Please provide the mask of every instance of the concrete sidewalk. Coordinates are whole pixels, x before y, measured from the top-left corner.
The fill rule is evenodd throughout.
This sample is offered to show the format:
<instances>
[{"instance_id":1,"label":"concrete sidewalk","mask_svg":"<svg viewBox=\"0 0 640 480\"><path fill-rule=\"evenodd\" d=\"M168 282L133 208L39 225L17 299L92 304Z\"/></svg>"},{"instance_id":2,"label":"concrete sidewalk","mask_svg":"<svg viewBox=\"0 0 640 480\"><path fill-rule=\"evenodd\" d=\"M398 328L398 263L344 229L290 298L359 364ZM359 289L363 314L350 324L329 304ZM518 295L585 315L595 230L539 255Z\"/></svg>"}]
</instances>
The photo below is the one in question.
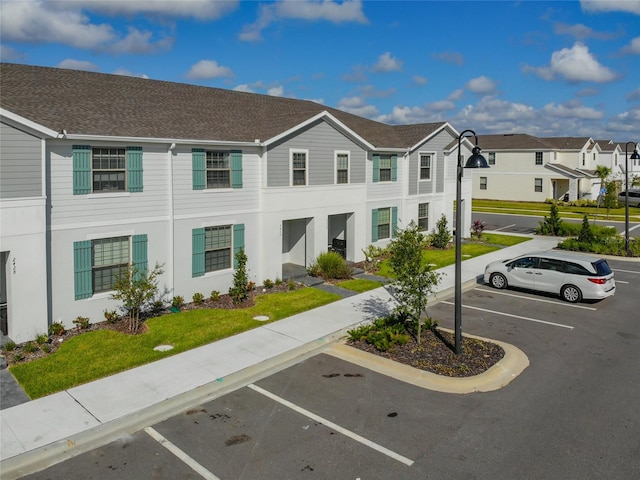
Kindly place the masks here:
<instances>
[{"instance_id":1,"label":"concrete sidewalk","mask_svg":"<svg viewBox=\"0 0 640 480\"><path fill-rule=\"evenodd\" d=\"M166 418L184 409L205 402L299 362L328 348L355 325L373 320L393 310L393 301L384 287L375 290L351 296L327 305L146 365L61 392L0 411L0 470L3 478L15 478L44 467L62 458L86 451ZM522 253L553 248L558 242L557 238L537 237L529 241L462 262L462 283L469 285L475 284L488 262L517 256ZM452 265L439 270L442 274L436 300L453 295L455 276Z\"/></svg>"}]
</instances>

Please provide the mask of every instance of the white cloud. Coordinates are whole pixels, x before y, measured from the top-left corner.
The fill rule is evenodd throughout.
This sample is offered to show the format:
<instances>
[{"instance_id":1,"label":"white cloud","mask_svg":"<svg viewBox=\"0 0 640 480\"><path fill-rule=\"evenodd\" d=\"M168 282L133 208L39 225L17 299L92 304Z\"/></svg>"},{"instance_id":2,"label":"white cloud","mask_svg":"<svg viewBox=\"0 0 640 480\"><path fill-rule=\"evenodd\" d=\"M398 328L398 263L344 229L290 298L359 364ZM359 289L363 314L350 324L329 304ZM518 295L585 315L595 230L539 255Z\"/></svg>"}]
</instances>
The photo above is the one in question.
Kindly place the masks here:
<instances>
[{"instance_id":1,"label":"white cloud","mask_svg":"<svg viewBox=\"0 0 640 480\"><path fill-rule=\"evenodd\" d=\"M631 101L640 100L640 87L639 87L626 95L627 100Z\"/></svg>"},{"instance_id":2,"label":"white cloud","mask_svg":"<svg viewBox=\"0 0 640 480\"><path fill-rule=\"evenodd\" d=\"M627 46L623 47L622 51L623 53L640 55L640 37L636 37L631 40L631 43Z\"/></svg>"},{"instance_id":3,"label":"white cloud","mask_svg":"<svg viewBox=\"0 0 640 480\"><path fill-rule=\"evenodd\" d=\"M93 71L97 71L99 70L98 66L93 63L89 61L84 61L72 59L66 59L58 63L57 67L62 68L76 70Z\"/></svg>"},{"instance_id":4,"label":"white cloud","mask_svg":"<svg viewBox=\"0 0 640 480\"><path fill-rule=\"evenodd\" d=\"M113 73L117 75L127 76L140 78L149 79L149 76L145 74L135 73L133 73L126 69L122 68L117 68Z\"/></svg>"},{"instance_id":5,"label":"white cloud","mask_svg":"<svg viewBox=\"0 0 640 480\"><path fill-rule=\"evenodd\" d=\"M251 93L255 93L253 89L247 84L240 84L233 88L233 90L242 92Z\"/></svg>"},{"instance_id":6,"label":"white cloud","mask_svg":"<svg viewBox=\"0 0 640 480\"><path fill-rule=\"evenodd\" d=\"M546 80L552 80L559 76L563 77L570 82L574 82L589 81L599 83L604 83L614 80L616 76L613 71L606 67L601 65L589 51L588 47L580 42L576 42L572 48L565 48L553 53L549 66L541 67L533 67L526 64L523 68L523 72L532 72Z\"/></svg>"},{"instance_id":7,"label":"white cloud","mask_svg":"<svg viewBox=\"0 0 640 480\"><path fill-rule=\"evenodd\" d=\"M3 45L0 44L0 61L4 62L8 62L25 58L24 54L9 46Z\"/></svg>"},{"instance_id":8,"label":"white cloud","mask_svg":"<svg viewBox=\"0 0 640 480\"><path fill-rule=\"evenodd\" d=\"M403 62L394 57L391 56L390 52L386 52L379 56L377 63L373 65L372 70L375 72L382 72L401 71L402 69Z\"/></svg>"},{"instance_id":9,"label":"white cloud","mask_svg":"<svg viewBox=\"0 0 640 480\"><path fill-rule=\"evenodd\" d=\"M604 118L604 112L593 109L593 108L584 106L578 101L570 101L562 104L549 103L542 108L542 113L546 116L558 118L571 118L587 120L598 120Z\"/></svg>"},{"instance_id":10,"label":"white cloud","mask_svg":"<svg viewBox=\"0 0 640 480\"><path fill-rule=\"evenodd\" d=\"M345 97L338 102L337 108L346 112L361 116L367 118L374 118L378 114L378 110L374 105L370 105L366 104L362 98L358 97Z\"/></svg>"},{"instance_id":11,"label":"white cloud","mask_svg":"<svg viewBox=\"0 0 640 480\"><path fill-rule=\"evenodd\" d=\"M187 78L192 79L208 79L233 76L232 70L227 67L218 65L217 61L211 60L201 60L192 66L186 75Z\"/></svg>"},{"instance_id":12,"label":"white cloud","mask_svg":"<svg viewBox=\"0 0 640 480\"><path fill-rule=\"evenodd\" d=\"M111 16L126 15L130 16L138 14L150 16L194 18L200 20L211 20L220 18L232 11L238 6L240 0L151 0L57 0L55 4L65 9L80 9L98 12Z\"/></svg>"},{"instance_id":13,"label":"white cloud","mask_svg":"<svg viewBox=\"0 0 640 480\"><path fill-rule=\"evenodd\" d=\"M123 53L138 54L150 53L162 49L169 49L173 44L174 39L170 37L167 37L155 43L149 42L153 34L149 31L142 32L133 27L129 27L129 32L127 36L109 46L108 49L111 53L119 54Z\"/></svg>"},{"instance_id":14,"label":"white cloud","mask_svg":"<svg viewBox=\"0 0 640 480\"><path fill-rule=\"evenodd\" d=\"M451 101L458 100L464 95L464 90L462 89L456 89L446 98L449 100L453 100Z\"/></svg>"},{"instance_id":15,"label":"white cloud","mask_svg":"<svg viewBox=\"0 0 640 480\"><path fill-rule=\"evenodd\" d=\"M474 93L484 95L491 94L495 93L497 86L496 82L485 76L481 76L470 80L466 85L467 88Z\"/></svg>"},{"instance_id":16,"label":"white cloud","mask_svg":"<svg viewBox=\"0 0 640 480\"><path fill-rule=\"evenodd\" d=\"M439 60L445 63L449 63L461 66L464 64L464 57L461 53L455 52L443 52L439 53L432 54L432 58Z\"/></svg>"},{"instance_id":17,"label":"white cloud","mask_svg":"<svg viewBox=\"0 0 640 480\"><path fill-rule=\"evenodd\" d=\"M428 83L428 79L425 77L418 75L414 75L413 78L413 83L416 85L424 85Z\"/></svg>"},{"instance_id":18,"label":"white cloud","mask_svg":"<svg viewBox=\"0 0 640 480\"><path fill-rule=\"evenodd\" d=\"M587 12L613 12L617 11L633 13L639 15L640 15L640 2L633 0L581 0L582 9Z\"/></svg>"},{"instance_id":19,"label":"white cloud","mask_svg":"<svg viewBox=\"0 0 640 480\"><path fill-rule=\"evenodd\" d=\"M280 85L276 85L267 89L267 94L271 96L282 97L284 94L284 87Z\"/></svg>"},{"instance_id":20,"label":"white cloud","mask_svg":"<svg viewBox=\"0 0 640 480\"><path fill-rule=\"evenodd\" d=\"M279 0L274 3L260 6L260 12L257 20L253 24L245 25L239 37L242 41L258 41L262 39L262 31L272 24L282 19L293 19L311 21L324 20L335 24L346 23L369 23L362 10L362 0L345 0L341 3L331 0Z\"/></svg>"}]
</instances>

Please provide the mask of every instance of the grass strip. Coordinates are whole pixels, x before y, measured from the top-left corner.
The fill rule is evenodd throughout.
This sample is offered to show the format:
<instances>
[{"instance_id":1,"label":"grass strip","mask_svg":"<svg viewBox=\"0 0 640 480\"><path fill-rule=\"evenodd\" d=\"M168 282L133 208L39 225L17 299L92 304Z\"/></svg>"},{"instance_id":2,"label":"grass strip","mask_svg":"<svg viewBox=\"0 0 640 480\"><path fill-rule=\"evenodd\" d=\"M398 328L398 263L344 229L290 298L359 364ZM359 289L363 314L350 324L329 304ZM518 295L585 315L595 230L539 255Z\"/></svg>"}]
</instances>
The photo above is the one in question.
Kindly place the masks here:
<instances>
[{"instance_id":1,"label":"grass strip","mask_svg":"<svg viewBox=\"0 0 640 480\"><path fill-rule=\"evenodd\" d=\"M336 285L342 288L361 293L378 288L383 285L382 283L374 280L364 279L353 279L351 280L347 280L337 283Z\"/></svg>"},{"instance_id":2,"label":"grass strip","mask_svg":"<svg viewBox=\"0 0 640 480\"><path fill-rule=\"evenodd\" d=\"M49 356L10 367L12 373L31 399L38 398L173 355L243 332L274 321L336 301L341 296L312 288L305 288L294 291L260 295L256 297L254 306L243 309L199 309L164 315L146 321L147 331L136 336L108 330L100 330L81 334L68 340L55 352ZM154 347L165 344L172 345L173 349L165 352L153 351ZM265 322L254 320L257 315L267 315L270 320Z\"/></svg>"}]
</instances>

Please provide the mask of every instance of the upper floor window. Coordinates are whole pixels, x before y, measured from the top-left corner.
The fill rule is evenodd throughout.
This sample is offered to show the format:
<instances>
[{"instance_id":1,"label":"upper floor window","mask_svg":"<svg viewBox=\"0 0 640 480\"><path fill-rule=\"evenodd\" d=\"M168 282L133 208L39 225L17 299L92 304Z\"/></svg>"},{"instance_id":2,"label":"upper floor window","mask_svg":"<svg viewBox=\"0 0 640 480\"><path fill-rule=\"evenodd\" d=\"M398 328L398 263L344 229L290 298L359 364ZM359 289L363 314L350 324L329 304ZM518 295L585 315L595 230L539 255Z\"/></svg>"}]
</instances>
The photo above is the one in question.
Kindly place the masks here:
<instances>
[{"instance_id":1,"label":"upper floor window","mask_svg":"<svg viewBox=\"0 0 640 480\"><path fill-rule=\"evenodd\" d=\"M420 154L420 180L431 180L431 168L432 154Z\"/></svg>"},{"instance_id":2,"label":"upper floor window","mask_svg":"<svg viewBox=\"0 0 640 480\"><path fill-rule=\"evenodd\" d=\"M586 164L586 155L583 151L582 156L582 166L585 166Z\"/></svg>"},{"instance_id":3,"label":"upper floor window","mask_svg":"<svg viewBox=\"0 0 640 480\"><path fill-rule=\"evenodd\" d=\"M373 154L373 182L382 182L397 181L397 155L393 154L377 154Z\"/></svg>"},{"instance_id":4,"label":"upper floor window","mask_svg":"<svg viewBox=\"0 0 640 480\"><path fill-rule=\"evenodd\" d=\"M336 153L336 184L345 184L349 183L349 153L341 152Z\"/></svg>"},{"instance_id":5,"label":"upper floor window","mask_svg":"<svg viewBox=\"0 0 640 480\"><path fill-rule=\"evenodd\" d=\"M543 163L543 152L535 152L535 165L542 165Z\"/></svg>"},{"instance_id":6,"label":"upper floor window","mask_svg":"<svg viewBox=\"0 0 640 480\"><path fill-rule=\"evenodd\" d=\"M206 188L231 188L231 174L229 152L219 151L206 151Z\"/></svg>"},{"instance_id":7,"label":"upper floor window","mask_svg":"<svg viewBox=\"0 0 640 480\"><path fill-rule=\"evenodd\" d=\"M202 148L192 148L192 178L193 182L192 187L195 190L201 190L235 188L242 188L243 184L243 172L242 168L243 160L243 155L241 151L237 150L223 151L225 150L206 150Z\"/></svg>"},{"instance_id":8,"label":"upper floor window","mask_svg":"<svg viewBox=\"0 0 640 480\"><path fill-rule=\"evenodd\" d=\"M292 183L294 186L299 185L307 185L307 151L293 151L291 155Z\"/></svg>"},{"instance_id":9,"label":"upper floor window","mask_svg":"<svg viewBox=\"0 0 640 480\"><path fill-rule=\"evenodd\" d=\"M92 147L85 145L74 145L72 149L73 165L73 195L80 195L94 193L123 192L142 192L143 188L142 147Z\"/></svg>"},{"instance_id":10,"label":"upper floor window","mask_svg":"<svg viewBox=\"0 0 640 480\"><path fill-rule=\"evenodd\" d=\"M488 152L488 164L491 165L495 165L495 159L496 153L494 152Z\"/></svg>"}]
</instances>

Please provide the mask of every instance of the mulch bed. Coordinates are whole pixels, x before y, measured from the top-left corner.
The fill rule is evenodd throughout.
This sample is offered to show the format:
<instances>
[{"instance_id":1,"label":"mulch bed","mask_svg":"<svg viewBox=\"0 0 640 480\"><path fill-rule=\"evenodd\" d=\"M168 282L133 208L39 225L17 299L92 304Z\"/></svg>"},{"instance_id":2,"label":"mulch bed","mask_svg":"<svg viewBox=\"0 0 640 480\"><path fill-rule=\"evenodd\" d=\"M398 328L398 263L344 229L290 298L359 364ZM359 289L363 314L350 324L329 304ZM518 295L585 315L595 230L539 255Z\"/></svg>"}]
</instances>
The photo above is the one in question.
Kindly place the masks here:
<instances>
[{"instance_id":1,"label":"mulch bed","mask_svg":"<svg viewBox=\"0 0 640 480\"><path fill-rule=\"evenodd\" d=\"M505 353L499 345L473 338L462 337L462 351L458 356L453 352L454 334L437 329L434 331L426 329L421 334L421 341L419 345L413 336L408 343L401 345L396 345L389 351L383 352L362 340L346 342L353 347L416 368L437 374L452 377L468 377L483 373L502 359Z\"/></svg>"}]
</instances>

